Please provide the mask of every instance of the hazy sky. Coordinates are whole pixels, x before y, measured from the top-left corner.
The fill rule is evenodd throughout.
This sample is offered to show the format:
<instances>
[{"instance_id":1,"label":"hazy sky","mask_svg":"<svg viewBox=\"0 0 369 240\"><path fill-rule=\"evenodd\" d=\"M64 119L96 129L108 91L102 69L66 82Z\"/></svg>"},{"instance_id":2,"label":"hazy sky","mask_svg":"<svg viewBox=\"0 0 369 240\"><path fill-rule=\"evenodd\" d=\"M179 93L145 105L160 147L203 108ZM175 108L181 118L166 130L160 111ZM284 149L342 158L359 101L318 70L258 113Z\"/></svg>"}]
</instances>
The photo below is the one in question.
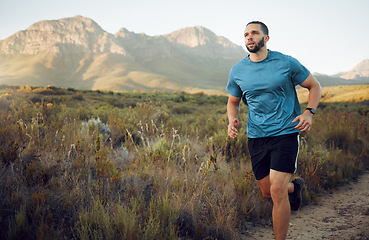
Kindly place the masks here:
<instances>
[{"instance_id":1,"label":"hazy sky","mask_svg":"<svg viewBox=\"0 0 369 240\"><path fill-rule=\"evenodd\" d=\"M270 34L269 49L278 51L295 57L311 71L326 74L332 74L350 70L361 61L369 58L369 0L265 0L261 1L237 0L107 0L100 1L92 0L0 0L0 40L4 39L21 30L25 29L34 23L43 20L51 20L80 15L93 19L105 30L114 34L123 26L130 31L138 33L142 32L150 36L166 34L182 28L199 25L208 28L216 34L227 38L238 45L244 46L243 31L247 22L254 20L261 20L269 26Z\"/></svg>"}]
</instances>

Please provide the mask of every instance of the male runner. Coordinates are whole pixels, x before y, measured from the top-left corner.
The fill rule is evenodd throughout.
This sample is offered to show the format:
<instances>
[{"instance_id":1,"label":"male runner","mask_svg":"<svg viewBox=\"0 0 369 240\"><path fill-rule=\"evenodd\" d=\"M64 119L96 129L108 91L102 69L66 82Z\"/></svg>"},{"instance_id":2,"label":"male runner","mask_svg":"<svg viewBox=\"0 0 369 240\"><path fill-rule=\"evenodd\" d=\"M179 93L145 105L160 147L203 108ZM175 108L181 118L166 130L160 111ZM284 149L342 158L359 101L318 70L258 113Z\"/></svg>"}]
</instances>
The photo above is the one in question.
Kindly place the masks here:
<instances>
[{"instance_id":1,"label":"male runner","mask_svg":"<svg viewBox=\"0 0 369 240\"><path fill-rule=\"evenodd\" d=\"M263 22L254 21L248 23L244 32L245 43L250 54L231 69L227 88L229 95L227 106L227 112L229 121L228 133L231 138L235 138L237 134L239 109L241 98L248 106L248 120L247 125L248 145L251 158L253 171L264 197L271 198L273 202L273 209L272 213L274 234L276 240L286 239L290 216L290 209L295 211L300 207L301 197L301 190L303 186L303 179L297 178L290 183L291 175L296 172L299 146L299 132L309 132L312 124L312 119L321 97L321 87L318 81L313 77L309 71L294 58L275 51L268 50L266 45L270 38L267 27ZM298 84L309 90L309 99L307 107L302 114L295 88Z\"/></svg>"}]
</instances>

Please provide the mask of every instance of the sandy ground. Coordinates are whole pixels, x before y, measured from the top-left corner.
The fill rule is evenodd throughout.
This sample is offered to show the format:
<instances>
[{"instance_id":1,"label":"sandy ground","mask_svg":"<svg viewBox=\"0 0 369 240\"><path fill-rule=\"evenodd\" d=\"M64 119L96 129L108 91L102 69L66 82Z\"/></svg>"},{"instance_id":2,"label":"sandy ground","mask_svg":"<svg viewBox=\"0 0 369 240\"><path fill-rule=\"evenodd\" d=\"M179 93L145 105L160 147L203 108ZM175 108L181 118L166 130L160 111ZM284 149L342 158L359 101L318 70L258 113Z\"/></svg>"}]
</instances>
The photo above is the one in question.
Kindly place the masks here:
<instances>
[{"instance_id":1,"label":"sandy ground","mask_svg":"<svg viewBox=\"0 0 369 240\"><path fill-rule=\"evenodd\" d=\"M305 206L297 211L291 213L291 219L287 239L310 240L319 240L323 239L336 240L369 240L369 172L367 171L355 181L339 187L331 192L321 196L317 204ZM249 239L266 240L274 239L272 227L270 224L266 226L248 226L248 229L241 235L243 240Z\"/></svg>"}]
</instances>

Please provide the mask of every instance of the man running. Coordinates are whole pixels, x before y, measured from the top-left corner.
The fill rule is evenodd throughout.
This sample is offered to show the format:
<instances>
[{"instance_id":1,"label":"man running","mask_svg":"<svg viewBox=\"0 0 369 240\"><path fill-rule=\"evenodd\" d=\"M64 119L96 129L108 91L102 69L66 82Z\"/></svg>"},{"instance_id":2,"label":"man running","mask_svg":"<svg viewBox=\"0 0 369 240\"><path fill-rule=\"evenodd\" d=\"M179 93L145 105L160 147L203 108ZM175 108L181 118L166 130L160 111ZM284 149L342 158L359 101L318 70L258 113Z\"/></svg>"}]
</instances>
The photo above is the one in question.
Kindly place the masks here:
<instances>
[{"instance_id":1,"label":"man running","mask_svg":"<svg viewBox=\"0 0 369 240\"><path fill-rule=\"evenodd\" d=\"M227 113L229 121L228 133L231 138L235 138L237 134L239 109L241 98L248 106L248 120L247 125L248 145L254 174L264 197L271 198L273 202L273 209L272 214L274 234L276 240L286 239L290 216L290 210L296 211L299 207L301 202L301 190L303 186L303 179L297 178L290 183L291 175L296 172L299 147L299 132L309 132L312 125L312 118L318 106L321 96L321 87L318 81L313 77L309 71L294 58L275 51L268 50L266 45L270 38L267 26L263 22L254 21L247 24L244 33L245 43L250 54L231 69L227 88L229 95L227 106ZM297 84L309 90L309 99L307 107L302 114L295 88Z\"/></svg>"}]
</instances>

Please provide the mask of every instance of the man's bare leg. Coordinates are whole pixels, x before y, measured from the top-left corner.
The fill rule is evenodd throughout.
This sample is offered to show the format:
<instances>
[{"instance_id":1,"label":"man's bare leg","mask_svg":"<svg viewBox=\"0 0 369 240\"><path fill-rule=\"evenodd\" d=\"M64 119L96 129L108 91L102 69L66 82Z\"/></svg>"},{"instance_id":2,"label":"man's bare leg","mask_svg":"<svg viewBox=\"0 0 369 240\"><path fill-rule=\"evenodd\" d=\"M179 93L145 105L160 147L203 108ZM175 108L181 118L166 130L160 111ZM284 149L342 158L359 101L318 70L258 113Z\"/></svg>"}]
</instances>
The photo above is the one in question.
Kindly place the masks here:
<instances>
[{"instance_id":1,"label":"man's bare leg","mask_svg":"<svg viewBox=\"0 0 369 240\"><path fill-rule=\"evenodd\" d=\"M273 213L272 211L273 223L274 235L276 240L282 240L286 239L289 224L290 216L290 205L288 195L290 188L290 184L294 185L289 182L292 175L293 174L280 172L271 169L270 174L270 185L271 183L270 191L273 202Z\"/></svg>"},{"instance_id":2,"label":"man's bare leg","mask_svg":"<svg viewBox=\"0 0 369 240\"><path fill-rule=\"evenodd\" d=\"M260 180L258 180L258 183L264 197L267 198L271 198L270 189L270 179L269 174L268 176Z\"/></svg>"},{"instance_id":3,"label":"man's bare leg","mask_svg":"<svg viewBox=\"0 0 369 240\"><path fill-rule=\"evenodd\" d=\"M288 194L285 194L285 190L283 190L285 196L282 200L277 202L278 199L273 200L273 226L275 234L275 239L277 240L281 239L285 239L287 234L289 222L290 214L290 205L288 197ZM294 190L294 184L290 182L291 174L280 172L271 169L271 174L264 178L257 181L264 197L271 198L271 177L274 184L278 184L280 181L282 184L282 189L286 189L284 186L287 180L287 192L291 194ZM274 189L277 190L277 187Z\"/></svg>"},{"instance_id":4,"label":"man's bare leg","mask_svg":"<svg viewBox=\"0 0 369 240\"><path fill-rule=\"evenodd\" d=\"M271 184L270 183L270 179L269 174L268 176L260 180L258 180L258 183L264 197L269 198L271 198L270 188ZM290 182L288 184L288 193L293 193L294 191L294 184Z\"/></svg>"}]
</instances>

